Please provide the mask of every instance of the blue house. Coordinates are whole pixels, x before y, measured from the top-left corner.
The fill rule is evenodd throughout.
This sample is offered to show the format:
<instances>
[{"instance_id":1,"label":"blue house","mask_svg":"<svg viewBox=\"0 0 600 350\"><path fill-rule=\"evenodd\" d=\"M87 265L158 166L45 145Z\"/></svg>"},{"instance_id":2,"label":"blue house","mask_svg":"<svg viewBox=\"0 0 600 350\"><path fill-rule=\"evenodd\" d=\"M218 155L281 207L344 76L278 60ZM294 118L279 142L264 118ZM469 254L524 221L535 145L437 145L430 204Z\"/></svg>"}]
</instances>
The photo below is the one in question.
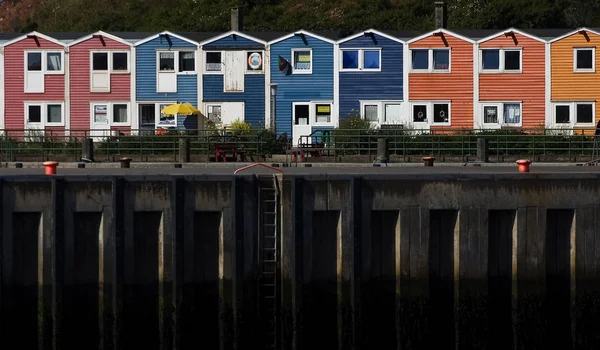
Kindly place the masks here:
<instances>
[{"instance_id":1,"label":"blue house","mask_svg":"<svg viewBox=\"0 0 600 350\"><path fill-rule=\"evenodd\" d=\"M267 110L265 105L266 87L268 71L265 67L267 62L266 41L237 31L231 31L206 40L201 43L202 53L202 109L208 119L218 125L228 126L237 120L246 122L255 127L264 127Z\"/></svg>"},{"instance_id":2,"label":"blue house","mask_svg":"<svg viewBox=\"0 0 600 350\"><path fill-rule=\"evenodd\" d=\"M358 115L372 122L375 127L383 124L401 124L405 113L405 103L408 99L406 70L404 66L405 61L404 50L405 41L399 38L410 37L412 33L404 32L382 32L370 29L348 37L338 41L340 62L339 69L339 89L340 121L354 115Z\"/></svg>"},{"instance_id":3,"label":"blue house","mask_svg":"<svg viewBox=\"0 0 600 350\"><path fill-rule=\"evenodd\" d=\"M286 134L293 139L293 144L297 144L301 136L307 136L318 130L332 130L338 122L338 105L334 100L335 93L334 88L337 83L337 73L338 57L335 48L335 39L338 33L322 33L316 34L305 31L299 31L269 42L271 62L270 61L271 83L277 83L276 110L276 129L278 135ZM308 138L301 142L311 142Z\"/></svg>"},{"instance_id":4,"label":"blue house","mask_svg":"<svg viewBox=\"0 0 600 350\"><path fill-rule=\"evenodd\" d=\"M196 116L171 116L165 115L160 112L166 106L176 103L190 103L194 106L198 106L198 90L199 46L198 42L182 35L166 31L151 36L134 44L136 73L135 84L136 108L134 108L133 129L137 126L141 129L169 128L186 129L196 129L200 127Z\"/></svg>"}]
</instances>

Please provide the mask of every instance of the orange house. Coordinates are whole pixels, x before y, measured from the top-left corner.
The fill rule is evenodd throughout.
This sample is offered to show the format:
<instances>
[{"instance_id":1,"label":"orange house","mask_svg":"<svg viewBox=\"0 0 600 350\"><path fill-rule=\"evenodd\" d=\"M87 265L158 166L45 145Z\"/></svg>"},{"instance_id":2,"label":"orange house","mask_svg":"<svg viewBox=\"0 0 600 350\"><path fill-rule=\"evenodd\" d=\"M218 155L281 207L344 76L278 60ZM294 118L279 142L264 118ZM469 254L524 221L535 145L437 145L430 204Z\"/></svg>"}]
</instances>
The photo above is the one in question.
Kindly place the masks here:
<instances>
[{"instance_id":1,"label":"orange house","mask_svg":"<svg viewBox=\"0 0 600 350\"><path fill-rule=\"evenodd\" d=\"M550 54L551 98L546 123L549 128L566 128L593 129L598 119L600 105L596 102L600 97L600 73L596 66L599 59L600 33L586 28L580 28L550 41Z\"/></svg>"},{"instance_id":2,"label":"orange house","mask_svg":"<svg viewBox=\"0 0 600 350\"><path fill-rule=\"evenodd\" d=\"M474 40L444 29L438 29L408 41L408 55L409 67L408 71L409 97L409 127L416 129L445 128L460 129L473 127L474 59Z\"/></svg>"},{"instance_id":3,"label":"orange house","mask_svg":"<svg viewBox=\"0 0 600 350\"><path fill-rule=\"evenodd\" d=\"M526 128L543 127L545 123L545 102L546 66L545 61L546 41L528 33L511 28L494 34L478 41L476 87L476 96L475 115L473 127L477 129L495 129L503 127L521 127Z\"/></svg>"}]
</instances>

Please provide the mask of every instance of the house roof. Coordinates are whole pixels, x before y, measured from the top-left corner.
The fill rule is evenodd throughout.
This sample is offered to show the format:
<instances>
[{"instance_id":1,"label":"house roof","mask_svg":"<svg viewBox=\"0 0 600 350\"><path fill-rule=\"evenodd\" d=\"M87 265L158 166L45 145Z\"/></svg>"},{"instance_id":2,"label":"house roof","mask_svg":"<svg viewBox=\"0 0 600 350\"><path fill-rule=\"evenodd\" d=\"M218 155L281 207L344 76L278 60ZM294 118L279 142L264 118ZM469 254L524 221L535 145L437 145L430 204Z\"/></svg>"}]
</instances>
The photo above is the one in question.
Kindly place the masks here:
<instances>
[{"instance_id":1,"label":"house roof","mask_svg":"<svg viewBox=\"0 0 600 350\"><path fill-rule=\"evenodd\" d=\"M23 34L19 33L0 33L0 46L4 43L14 39Z\"/></svg>"},{"instance_id":2,"label":"house roof","mask_svg":"<svg viewBox=\"0 0 600 350\"><path fill-rule=\"evenodd\" d=\"M551 40L564 35L565 34L572 31L574 29L555 28L557 29L518 29L521 30L521 31L540 38L547 41Z\"/></svg>"},{"instance_id":3,"label":"house roof","mask_svg":"<svg viewBox=\"0 0 600 350\"><path fill-rule=\"evenodd\" d=\"M600 35L600 28L595 28L581 27L583 28L579 28L570 30L566 30L563 34L556 37L555 37L548 42L552 43L558 41L582 31L588 31L593 33L597 35Z\"/></svg>"},{"instance_id":4,"label":"house roof","mask_svg":"<svg viewBox=\"0 0 600 350\"><path fill-rule=\"evenodd\" d=\"M341 38L341 31L319 31L315 32L304 30L299 30L297 31L291 32L270 41L269 44L274 44L279 42L293 37L300 34L305 35L311 36L317 39L325 41L334 44L337 40Z\"/></svg>"}]
</instances>

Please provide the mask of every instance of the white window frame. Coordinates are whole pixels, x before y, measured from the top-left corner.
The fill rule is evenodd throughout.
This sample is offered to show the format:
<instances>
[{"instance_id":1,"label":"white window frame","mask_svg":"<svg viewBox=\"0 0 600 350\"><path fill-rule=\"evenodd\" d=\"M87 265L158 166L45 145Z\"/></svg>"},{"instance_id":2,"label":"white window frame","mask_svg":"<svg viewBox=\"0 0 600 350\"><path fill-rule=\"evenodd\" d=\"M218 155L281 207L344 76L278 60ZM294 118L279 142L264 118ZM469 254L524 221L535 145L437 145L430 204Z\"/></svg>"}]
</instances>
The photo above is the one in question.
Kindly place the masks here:
<instances>
[{"instance_id":1,"label":"white window frame","mask_svg":"<svg viewBox=\"0 0 600 350\"><path fill-rule=\"evenodd\" d=\"M24 124L26 129L27 128L29 117L29 106L40 106L41 110L41 120L39 124L43 128L47 127L60 126L65 126L65 106L64 102L60 101L48 101L40 102L28 101L24 102L25 116ZM47 105L61 105L61 122L57 123L47 121Z\"/></svg>"},{"instance_id":2,"label":"white window frame","mask_svg":"<svg viewBox=\"0 0 600 350\"><path fill-rule=\"evenodd\" d=\"M595 47L577 47L573 48L573 72L578 73L595 73ZM577 51L581 51L584 50L591 50L592 52L592 68L590 69L586 68L582 68L582 69L577 68Z\"/></svg>"},{"instance_id":3,"label":"white window frame","mask_svg":"<svg viewBox=\"0 0 600 350\"><path fill-rule=\"evenodd\" d=\"M156 64L155 71L156 69L157 78L158 80L158 74L166 74L187 75L196 75L197 73L198 57L197 50L188 49L168 50L166 49L156 50ZM181 52L194 52L194 70L192 71L179 72L179 62L180 56L179 56ZM164 53L169 52L174 53L174 71L160 71L160 53Z\"/></svg>"},{"instance_id":4,"label":"white window frame","mask_svg":"<svg viewBox=\"0 0 600 350\"><path fill-rule=\"evenodd\" d=\"M94 114L95 106L102 105L106 105L107 107L108 127L117 126L131 126L132 113L131 112L131 106L130 102L110 101L112 102L100 101L90 102L90 124L94 124ZM113 122L113 105L127 105L127 122Z\"/></svg>"},{"instance_id":5,"label":"white window frame","mask_svg":"<svg viewBox=\"0 0 600 350\"><path fill-rule=\"evenodd\" d=\"M244 57L246 57L246 61L248 60L248 53L253 52L259 52L261 53L262 63L262 68L259 70L250 70L249 71L247 62L246 62L245 67L245 74L264 74L265 68L265 51L263 50L245 50L244 53Z\"/></svg>"},{"instance_id":6,"label":"white window frame","mask_svg":"<svg viewBox=\"0 0 600 350\"><path fill-rule=\"evenodd\" d=\"M334 120L333 111L333 102L331 101L311 101L310 103L309 118L309 124L311 120L313 121L311 125L318 126L329 126L333 124L333 118ZM330 107L330 115L329 122L317 122L316 107L318 105L329 105Z\"/></svg>"},{"instance_id":7,"label":"white window frame","mask_svg":"<svg viewBox=\"0 0 600 350\"><path fill-rule=\"evenodd\" d=\"M439 74L451 73L452 63L452 52L451 48L441 48L434 47L430 48L416 48L410 49L410 72L413 73L441 73ZM412 54L413 50L423 51L426 50L428 51L428 69L413 69L413 56ZM448 51L449 59L448 69L434 69L434 64L433 60L434 58L433 51L437 50L443 50Z\"/></svg>"},{"instance_id":8,"label":"white window frame","mask_svg":"<svg viewBox=\"0 0 600 350\"><path fill-rule=\"evenodd\" d=\"M312 48L296 48L291 50L291 56L292 74L312 74L313 70L313 53ZM301 51L309 51L310 55L310 69L308 70L296 70L295 67L295 53Z\"/></svg>"},{"instance_id":9,"label":"white window frame","mask_svg":"<svg viewBox=\"0 0 600 350\"><path fill-rule=\"evenodd\" d=\"M517 74L522 73L523 69L523 52L522 48L518 47L512 48L483 48L479 50L479 57L480 65L479 69L480 73L489 74L496 74L500 73L513 74ZM499 69L484 69L483 62L483 51L499 51ZM509 70L505 68L505 56L506 52L511 52L516 51L520 52L519 69L517 70Z\"/></svg>"},{"instance_id":10,"label":"white window frame","mask_svg":"<svg viewBox=\"0 0 600 350\"><path fill-rule=\"evenodd\" d=\"M222 75L224 74L224 68L223 70L224 64L223 60L224 58L224 51L216 50L208 50L203 52L203 61L202 66L203 70L203 74L207 74ZM220 53L221 55L221 62L220 71L208 71L206 66L207 62L207 54L210 53ZM264 63L263 65L263 70L264 68ZM264 56L263 54L263 58L264 60Z\"/></svg>"},{"instance_id":11,"label":"white window frame","mask_svg":"<svg viewBox=\"0 0 600 350\"><path fill-rule=\"evenodd\" d=\"M26 74L28 71L28 53L41 53L41 71L34 71L39 72L45 75L60 75L64 74L64 51L56 50L24 50L24 70ZM61 58L61 70L57 71L49 71L47 68L47 58L49 53L56 53L60 54Z\"/></svg>"},{"instance_id":12,"label":"white window frame","mask_svg":"<svg viewBox=\"0 0 600 350\"><path fill-rule=\"evenodd\" d=\"M129 51L122 51L116 50L114 51L110 51L109 54L109 70L111 74L129 74L130 72L131 66L130 55ZM113 64L114 60L113 54L118 53L124 54L123 53L127 55L127 70L114 70Z\"/></svg>"},{"instance_id":13,"label":"white window frame","mask_svg":"<svg viewBox=\"0 0 600 350\"><path fill-rule=\"evenodd\" d=\"M340 53L339 57L340 61L340 71L343 72L381 72L382 60L382 48L344 48L340 49ZM343 53L346 51L358 51L358 68L343 68ZM367 51L377 51L379 55L379 68L364 68L364 53Z\"/></svg>"},{"instance_id":14,"label":"white window frame","mask_svg":"<svg viewBox=\"0 0 600 350\"><path fill-rule=\"evenodd\" d=\"M595 101L558 101L552 103L552 125L558 127L569 127L573 128L578 127L594 127L596 124L596 110ZM592 123L577 123L577 105L581 104L592 104ZM569 106L569 113L570 118L569 123L556 123L556 106Z\"/></svg>"},{"instance_id":15,"label":"white window frame","mask_svg":"<svg viewBox=\"0 0 600 350\"><path fill-rule=\"evenodd\" d=\"M377 107L377 120L375 121L370 121L372 125L373 124L381 124L382 122L382 101L366 100L361 100L360 103L360 115L362 119L366 121L365 108L367 106L372 105L376 105Z\"/></svg>"},{"instance_id":16,"label":"white window frame","mask_svg":"<svg viewBox=\"0 0 600 350\"><path fill-rule=\"evenodd\" d=\"M451 101L447 100L437 100L433 101L410 101L410 124L419 123L423 122L414 122L414 105L425 105L427 114L427 121L426 123L430 126L451 126L452 121L451 117L452 111L452 105ZM448 104L448 122L436 123L434 121L434 104Z\"/></svg>"},{"instance_id":17,"label":"white window frame","mask_svg":"<svg viewBox=\"0 0 600 350\"><path fill-rule=\"evenodd\" d=\"M221 108L221 114L222 112L222 104L217 102L213 103L212 102L210 103L206 103L205 106L205 114L207 122L209 117L209 108L214 107L212 108L217 107Z\"/></svg>"},{"instance_id":18,"label":"white window frame","mask_svg":"<svg viewBox=\"0 0 600 350\"><path fill-rule=\"evenodd\" d=\"M486 129L490 128L513 127L522 127L523 123L523 105L522 101L490 101L486 102L480 102L480 115L481 125ZM506 123L504 117L504 108L506 104L518 104L520 107L520 114L519 123ZM485 123L485 107L497 107L497 123Z\"/></svg>"}]
</instances>

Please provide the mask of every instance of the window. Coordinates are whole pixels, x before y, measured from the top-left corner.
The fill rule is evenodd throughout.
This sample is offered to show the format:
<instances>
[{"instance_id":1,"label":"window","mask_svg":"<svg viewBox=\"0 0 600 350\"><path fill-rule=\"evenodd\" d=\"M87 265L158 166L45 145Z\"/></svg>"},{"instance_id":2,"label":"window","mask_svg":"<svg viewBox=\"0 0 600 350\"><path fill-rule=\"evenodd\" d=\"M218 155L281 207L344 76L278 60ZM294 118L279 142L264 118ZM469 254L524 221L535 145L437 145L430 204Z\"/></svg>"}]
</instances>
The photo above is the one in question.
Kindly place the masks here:
<instances>
[{"instance_id":1,"label":"window","mask_svg":"<svg viewBox=\"0 0 600 350\"><path fill-rule=\"evenodd\" d=\"M27 118L28 123L41 123L42 121L42 106L40 105L29 105L28 108L28 120Z\"/></svg>"},{"instance_id":2,"label":"window","mask_svg":"<svg viewBox=\"0 0 600 350\"><path fill-rule=\"evenodd\" d=\"M449 104L433 104L433 123L436 124L448 124L449 122Z\"/></svg>"},{"instance_id":3,"label":"window","mask_svg":"<svg viewBox=\"0 0 600 350\"><path fill-rule=\"evenodd\" d=\"M61 123L62 121L62 106L59 104L48 104L47 107L47 118L46 122L49 123Z\"/></svg>"},{"instance_id":4,"label":"window","mask_svg":"<svg viewBox=\"0 0 600 350\"><path fill-rule=\"evenodd\" d=\"M220 52L206 52L206 71L209 72L221 72L222 70L222 53Z\"/></svg>"},{"instance_id":5,"label":"window","mask_svg":"<svg viewBox=\"0 0 600 350\"><path fill-rule=\"evenodd\" d=\"M503 123L506 124L511 125L516 125L521 124L521 104L515 103L505 103L504 105L503 118L504 116Z\"/></svg>"},{"instance_id":6,"label":"window","mask_svg":"<svg viewBox=\"0 0 600 350\"><path fill-rule=\"evenodd\" d=\"M318 123L329 123L331 120L331 105L329 104L315 104L315 122Z\"/></svg>"},{"instance_id":7,"label":"window","mask_svg":"<svg viewBox=\"0 0 600 350\"><path fill-rule=\"evenodd\" d=\"M570 124L570 106L568 105L557 105L555 108L555 120L556 124Z\"/></svg>"},{"instance_id":8,"label":"window","mask_svg":"<svg viewBox=\"0 0 600 350\"><path fill-rule=\"evenodd\" d=\"M521 49L481 49L481 71L484 72L498 73L517 72L521 72Z\"/></svg>"},{"instance_id":9,"label":"window","mask_svg":"<svg viewBox=\"0 0 600 350\"><path fill-rule=\"evenodd\" d=\"M380 49L341 49L342 71L380 71L381 67L381 53Z\"/></svg>"},{"instance_id":10,"label":"window","mask_svg":"<svg viewBox=\"0 0 600 350\"><path fill-rule=\"evenodd\" d=\"M36 125L36 127L53 126L60 126L64 125L63 110L63 104L56 102L25 102L26 120L26 127Z\"/></svg>"},{"instance_id":11,"label":"window","mask_svg":"<svg viewBox=\"0 0 600 350\"><path fill-rule=\"evenodd\" d=\"M595 72L595 48L574 48L574 72Z\"/></svg>"},{"instance_id":12,"label":"window","mask_svg":"<svg viewBox=\"0 0 600 350\"><path fill-rule=\"evenodd\" d=\"M128 121L128 106L125 104L114 104L113 107L113 115L112 122L115 123L127 123Z\"/></svg>"},{"instance_id":13,"label":"window","mask_svg":"<svg viewBox=\"0 0 600 350\"><path fill-rule=\"evenodd\" d=\"M93 124L120 125L129 125L129 104L125 103L118 103L103 102L92 104L92 116Z\"/></svg>"},{"instance_id":14,"label":"window","mask_svg":"<svg viewBox=\"0 0 600 350\"><path fill-rule=\"evenodd\" d=\"M61 60L62 54L57 52L51 52L47 53L47 71L52 72L57 72L62 71L62 64Z\"/></svg>"},{"instance_id":15,"label":"window","mask_svg":"<svg viewBox=\"0 0 600 350\"><path fill-rule=\"evenodd\" d=\"M399 122L401 119L401 104L397 103L388 103L390 104L385 104L383 121L386 122Z\"/></svg>"},{"instance_id":16,"label":"window","mask_svg":"<svg viewBox=\"0 0 600 350\"><path fill-rule=\"evenodd\" d=\"M309 123L309 116L310 112L309 108L309 104L294 104L293 107L293 113L294 121L295 125L308 125Z\"/></svg>"},{"instance_id":17,"label":"window","mask_svg":"<svg viewBox=\"0 0 600 350\"><path fill-rule=\"evenodd\" d=\"M425 105L413 105L413 122L418 123L428 122L427 121L427 106Z\"/></svg>"},{"instance_id":18,"label":"window","mask_svg":"<svg viewBox=\"0 0 600 350\"><path fill-rule=\"evenodd\" d=\"M292 50L292 62L293 74L312 74L312 50L300 49L296 50Z\"/></svg>"},{"instance_id":19,"label":"window","mask_svg":"<svg viewBox=\"0 0 600 350\"><path fill-rule=\"evenodd\" d=\"M179 55L179 72L195 72L196 68L195 67L195 52L191 51L192 52L183 52L183 51L178 53Z\"/></svg>"},{"instance_id":20,"label":"window","mask_svg":"<svg viewBox=\"0 0 600 350\"><path fill-rule=\"evenodd\" d=\"M56 74L63 74L63 56L62 52L44 51L27 51L26 54L26 71L29 73Z\"/></svg>"},{"instance_id":21,"label":"window","mask_svg":"<svg viewBox=\"0 0 600 350\"><path fill-rule=\"evenodd\" d=\"M221 124L221 106L217 105L211 105L207 106L207 114L208 120L213 122L213 123L218 125Z\"/></svg>"},{"instance_id":22,"label":"window","mask_svg":"<svg viewBox=\"0 0 600 350\"><path fill-rule=\"evenodd\" d=\"M595 102L566 102L564 103L558 103L554 105L554 123L563 126L595 126Z\"/></svg>"},{"instance_id":23,"label":"window","mask_svg":"<svg viewBox=\"0 0 600 350\"><path fill-rule=\"evenodd\" d=\"M112 55L112 70L118 72L127 72L128 70L128 53L126 52L113 52Z\"/></svg>"},{"instance_id":24,"label":"window","mask_svg":"<svg viewBox=\"0 0 600 350\"><path fill-rule=\"evenodd\" d=\"M263 69L263 63L262 52L247 52L247 71L252 72L258 71L262 71Z\"/></svg>"},{"instance_id":25,"label":"window","mask_svg":"<svg viewBox=\"0 0 600 350\"><path fill-rule=\"evenodd\" d=\"M451 53L449 49L413 49L411 54L412 60L412 70L415 72L425 73L438 72L443 72L445 73L450 72L451 62Z\"/></svg>"},{"instance_id":26,"label":"window","mask_svg":"<svg viewBox=\"0 0 600 350\"><path fill-rule=\"evenodd\" d=\"M42 71L42 53L40 52L30 52L28 53L27 54L27 70L30 71Z\"/></svg>"},{"instance_id":27,"label":"window","mask_svg":"<svg viewBox=\"0 0 600 350\"><path fill-rule=\"evenodd\" d=\"M108 53L104 52L94 52L92 55L92 70L95 71L108 71Z\"/></svg>"},{"instance_id":28,"label":"window","mask_svg":"<svg viewBox=\"0 0 600 350\"><path fill-rule=\"evenodd\" d=\"M159 71L164 72L174 72L175 70L175 52L160 52L159 55Z\"/></svg>"},{"instance_id":29,"label":"window","mask_svg":"<svg viewBox=\"0 0 600 350\"><path fill-rule=\"evenodd\" d=\"M484 124L497 124L498 122L498 107L496 106L484 106L483 114L484 118Z\"/></svg>"},{"instance_id":30,"label":"window","mask_svg":"<svg viewBox=\"0 0 600 350\"><path fill-rule=\"evenodd\" d=\"M379 122L378 113L378 105L368 104L370 105L365 104L367 105L364 105L364 116L365 120L372 122Z\"/></svg>"}]
</instances>

